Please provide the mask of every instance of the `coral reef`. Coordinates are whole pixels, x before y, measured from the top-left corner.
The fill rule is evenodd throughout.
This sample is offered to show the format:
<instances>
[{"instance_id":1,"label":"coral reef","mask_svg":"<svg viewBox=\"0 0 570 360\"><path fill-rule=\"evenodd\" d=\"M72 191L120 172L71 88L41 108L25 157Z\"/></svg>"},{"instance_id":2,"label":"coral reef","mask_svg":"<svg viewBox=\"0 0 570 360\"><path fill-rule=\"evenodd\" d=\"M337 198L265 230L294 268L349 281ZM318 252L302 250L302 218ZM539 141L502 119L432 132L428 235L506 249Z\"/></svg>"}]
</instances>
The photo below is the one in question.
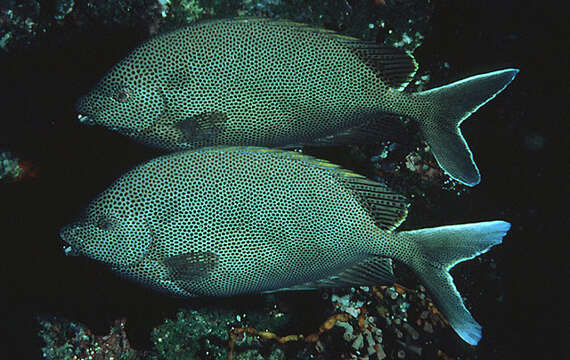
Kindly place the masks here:
<instances>
[{"instance_id":1,"label":"coral reef","mask_svg":"<svg viewBox=\"0 0 570 360\"><path fill-rule=\"evenodd\" d=\"M12 47L14 43L18 43L18 47L24 48L30 45L38 33L38 24L40 13L40 4L36 1L30 1L22 3L18 3L9 1L0 5L0 48L6 52Z\"/></svg>"},{"instance_id":2,"label":"coral reef","mask_svg":"<svg viewBox=\"0 0 570 360\"><path fill-rule=\"evenodd\" d=\"M28 178L36 178L38 175L38 168L29 161L22 160L17 157L8 151L0 151L0 183L11 182L17 181Z\"/></svg>"},{"instance_id":3,"label":"coral reef","mask_svg":"<svg viewBox=\"0 0 570 360\"><path fill-rule=\"evenodd\" d=\"M109 333L103 336L98 336L94 334L84 325L62 319L54 318L44 318L39 320L40 330L39 334L47 345L42 350L44 358L50 360L108 360L112 359L121 360L150 359L142 352L137 352L130 347L125 330L126 319L116 320Z\"/></svg>"},{"instance_id":4,"label":"coral reef","mask_svg":"<svg viewBox=\"0 0 570 360\"><path fill-rule=\"evenodd\" d=\"M411 199L423 198L427 202L426 207L431 207L440 197L442 192L453 192L457 197L469 192L469 188L451 178L440 168L431 152L429 145L418 139L416 133L411 133L411 141L406 144L388 141L382 142L379 149L372 149L380 152L372 155L367 149L358 149L364 152L364 156L368 157L374 169L371 176L377 180L386 182L390 187Z\"/></svg>"},{"instance_id":5,"label":"coral reef","mask_svg":"<svg viewBox=\"0 0 570 360\"><path fill-rule=\"evenodd\" d=\"M44 2L33 0L24 1L5 1L0 6L0 48L6 52L16 53L39 46L41 39L60 42L65 42L66 38L73 34L96 26L110 28L120 26L139 28L145 26L150 30L161 18L161 7L159 2L155 0L121 0L109 2L62 0L51 2Z\"/></svg>"},{"instance_id":6,"label":"coral reef","mask_svg":"<svg viewBox=\"0 0 570 360\"><path fill-rule=\"evenodd\" d=\"M46 344L42 349L45 359L122 359L127 360L222 359L235 360L258 359L350 359L368 360L397 359L423 359L430 358L453 359L441 347L440 338L453 335L445 319L431 301L423 286L419 285L415 290L396 284L391 286L352 288L330 294L323 292L329 300L326 311L330 314L323 320L322 325L310 333L280 334L284 328L294 325L296 314L279 311L275 297L267 295L265 307L239 314L233 310L224 310L212 306L195 309L181 309L175 319L166 319L165 323L152 330L150 337L154 347L153 351L137 351L130 346L125 329L125 319L117 320L107 335L95 335L83 325L57 318L39 318L41 336ZM470 358L468 353L463 353L464 358Z\"/></svg>"},{"instance_id":7,"label":"coral reef","mask_svg":"<svg viewBox=\"0 0 570 360\"><path fill-rule=\"evenodd\" d=\"M423 286L419 285L416 291L400 285L396 284L394 286L368 287L360 287L342 295L333 295L332 300L337 311L343 312L351 315L349 321L337 323L344 328L343 339L351 344L350 354L345 354L345 358L363 359L412 359L435 358L436 353L444 351L437 349L436 340L437 335L448 326L447 322L428 297Z\"/></svg>"},{"instance_id":8,"label":"coral reef","mask_svg":"<svg viewBox=\"0 0 570 360\"><path fill-rule=\"evenodd\" d=\"M424 35L429 29L429 23L434 7L428 0L412 1L368 2L354 0L316 1L290 0L234 0L230 1L218 0L124 0L109 2L82 2L71 0L58 0L51 3L44 3L34 0L3 2L0 8L0 48L9 52L18 51L35 46L40 37L58 37L62 42L67 34L87 29L94 26L117 27L146 28L149 35L175 28L203 18L212 17L258 16L297 21L324 27L366 40L381 42L412 51L421 45Z\"/></svg>"}]
</instances>

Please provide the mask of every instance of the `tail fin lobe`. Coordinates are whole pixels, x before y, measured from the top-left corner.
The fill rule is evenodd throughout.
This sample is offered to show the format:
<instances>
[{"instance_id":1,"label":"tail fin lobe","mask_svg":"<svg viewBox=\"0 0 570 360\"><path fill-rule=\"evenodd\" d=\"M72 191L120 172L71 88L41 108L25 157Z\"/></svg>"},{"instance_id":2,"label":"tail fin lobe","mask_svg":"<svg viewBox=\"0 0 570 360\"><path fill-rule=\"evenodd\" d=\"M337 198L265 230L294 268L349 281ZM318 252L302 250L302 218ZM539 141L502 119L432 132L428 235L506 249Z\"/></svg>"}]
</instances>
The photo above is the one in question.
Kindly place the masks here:
<instances>
[{"instance_id":1,"label":"tail fin lobe","mask_svg":"<svg viewBox=\"0 0 570 360\"><path fill-rule=\"evenodd\" d=\"M411 265L430 292L437 305L449 322L452 327L462 339L472 345L476 345L481 338L482 328L471 315L465 306L460 295L455 286L449 271L456 264L473 258L488 251L492 246L500 244L510 227L509 223L502 221L491 221L487 222L448 226L403 232L403 234L414 242L420 251L420 255L411 260Z\"/></svg>"},{"instance_id":2,"label":"tail fin lobe","mask_svg":"<svg viewBox=\"0 0 570 360\"><path fill-rule=\"evenodd\" d=\"M419 124L429 145L440 167L453 178L469 186L477 185L480 181L480 173L474 161L473 156L459 128L462 122L478 109L496 96L510 84L520 70L517 69L505 69L474 76L440 87L414 94L424 99L419 120Z\"/></svg>"}]
</instances>

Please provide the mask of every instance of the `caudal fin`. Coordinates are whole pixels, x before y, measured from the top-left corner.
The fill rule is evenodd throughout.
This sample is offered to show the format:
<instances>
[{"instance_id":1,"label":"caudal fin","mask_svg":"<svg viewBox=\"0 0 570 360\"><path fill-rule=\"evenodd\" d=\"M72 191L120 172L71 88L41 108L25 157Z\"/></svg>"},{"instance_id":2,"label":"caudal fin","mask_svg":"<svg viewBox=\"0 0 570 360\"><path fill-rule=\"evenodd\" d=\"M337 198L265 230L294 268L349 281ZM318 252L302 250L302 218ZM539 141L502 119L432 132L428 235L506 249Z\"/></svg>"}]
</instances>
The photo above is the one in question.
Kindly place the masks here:
<instances>
[{"instance_id":1,"label":"caudal fin","mask_svg":"<svg viewBox=\"0 0 570 360\"><path fill-rule=\"evenodd\" d=\"M518 69L506 69L474 76L440 87L414 94L422 99L420 113L417 119L420 127L440 167L453 178L469 186L476 186L480 181L480 173L473 159L473 155L461 133L459 127L463 121L479 108L492 99L509 85L519 71Z\"/></svg>"},{"instance_id":2,"label":"caudal fin","mask_svg":"<svg viewBox=\"0 0 570 360\"><path fill-rule=\"evenodd\" d=\"M412 240L419 250L421 255L410 260L409 264L416 272L430 292L440 310L447 319L452 327L461 338L471 345L476 345L481 338L482 328L471 315L464 305L461 297L454 284L449 271L456 264L473 258L488 251L493 246L501 243L502 239L510 228L510 224L503 221L486 222L430 228L400 233L405 237Z\"/></svg>"}]
</instances>

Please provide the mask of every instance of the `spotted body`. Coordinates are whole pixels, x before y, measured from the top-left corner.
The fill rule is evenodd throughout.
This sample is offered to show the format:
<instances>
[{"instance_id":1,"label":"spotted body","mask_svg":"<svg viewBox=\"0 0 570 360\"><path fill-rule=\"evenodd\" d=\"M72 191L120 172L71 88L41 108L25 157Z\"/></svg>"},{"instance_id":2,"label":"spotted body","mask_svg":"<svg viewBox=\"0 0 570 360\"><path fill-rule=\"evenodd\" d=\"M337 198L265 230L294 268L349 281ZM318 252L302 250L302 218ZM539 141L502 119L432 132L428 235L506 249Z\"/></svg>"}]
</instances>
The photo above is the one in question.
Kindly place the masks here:
<instances>
[{"instance_id":1,"label":"spotted body","mask_svg":"<svg viewBox=\"0 0 570 360\"><path fill-rule=\"evenodd\" d=\"M305 144L324 145L368 142L396 134L401 127L401 116L412 118L418 122L439 163L453 177L469 185L479 183L479 174L469 150L458 129L459 123L509 84L518 70L509 69L477 76L440 88L421 93L410 93L401 91L414 75L417 65L411 56L401 51L289 22L258 19L237 19L203 22L156 37L144 43L113 67L92 91L80 99L77 105L81 120L102 125L130 136L139 141L168 150L182 150L215 145L246 145L288 147Z\"/></svg>"},{"instance_id":2,"label":"spotted body","mask_svg":"<svg viewBox=\"0 0 570 360\"><path fill-rule=\"evenodd\" d=\"M127 172L89 204L83 216L61 230L61 236L70 246L68 253L79 254L110 264L118 273L159 290L181 296L222 296L273 291L329 287L388 284L393 282L392 258L413 268L434 294L452 325L465 340L474 343L480 338L480 327L466 310L447 270L456 263L473 257L500 242L509 227L505 222L492 222L395 233L394 229L404 220L407 213L406 200L383 185L329 163L294 152L261 148L223 148L215 147L177 153L154 159Z\"/></svg>"}]
</instances>

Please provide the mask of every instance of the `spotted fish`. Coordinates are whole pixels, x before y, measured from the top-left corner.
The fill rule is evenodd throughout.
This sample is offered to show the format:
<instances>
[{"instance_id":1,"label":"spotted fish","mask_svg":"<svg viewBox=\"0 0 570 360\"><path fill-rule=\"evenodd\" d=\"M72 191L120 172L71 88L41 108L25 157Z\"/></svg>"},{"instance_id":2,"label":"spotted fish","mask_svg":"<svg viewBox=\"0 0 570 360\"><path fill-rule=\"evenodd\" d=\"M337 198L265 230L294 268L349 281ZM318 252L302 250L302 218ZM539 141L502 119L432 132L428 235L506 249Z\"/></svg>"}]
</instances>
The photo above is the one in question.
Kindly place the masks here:
<instances>
[{"instance_id":1,"label":"spotted fish","mask_svg":"<svg viewBox=\"0 0 570 360\"><path fill-rule=\"evenodd\" d=\"M502 220L398 232L393 231L407 216L407 199L379 183L325 161L282 150L246 147L212 147L176 153L154 159L127 172L89 204L84 214L75 222L62 228L60 235L69 246L66 250L69 254L81 254L108 264L120 274L159 290L181 296L224 296L252 293L348 286L390 284L394 281L392 258L411 267L425 284L454 329L467 343L476 344L481 337L481 326L469 315L448 271L457 263L473 258L501 242L510 225Z\"/></svg>"},{"instance_id":2,"label":"spotted fish","mask_svg":"<svg viewBox=\"0 0 570 360\"><path fill-rule=\"evenodd\" d=\"M411 93L402 91L416 72L417 65L412 56L399 50L290 22L261 19L235 19L203 22L156 37L142 44L112 68L93 90L78 101L77 107L81 121L105 126L145 143L167 150L182 150L215 145L250 145L286 148L305 144L324 145L371 142L400 133L403 117L415 119L442 169L455 179L471 187L480 182L480 175L469 149L459 129L461 122L504 89L516 76L518 69L505 69L471 77L445 86L422 92Z\"/></svg>"}]
</instances>

